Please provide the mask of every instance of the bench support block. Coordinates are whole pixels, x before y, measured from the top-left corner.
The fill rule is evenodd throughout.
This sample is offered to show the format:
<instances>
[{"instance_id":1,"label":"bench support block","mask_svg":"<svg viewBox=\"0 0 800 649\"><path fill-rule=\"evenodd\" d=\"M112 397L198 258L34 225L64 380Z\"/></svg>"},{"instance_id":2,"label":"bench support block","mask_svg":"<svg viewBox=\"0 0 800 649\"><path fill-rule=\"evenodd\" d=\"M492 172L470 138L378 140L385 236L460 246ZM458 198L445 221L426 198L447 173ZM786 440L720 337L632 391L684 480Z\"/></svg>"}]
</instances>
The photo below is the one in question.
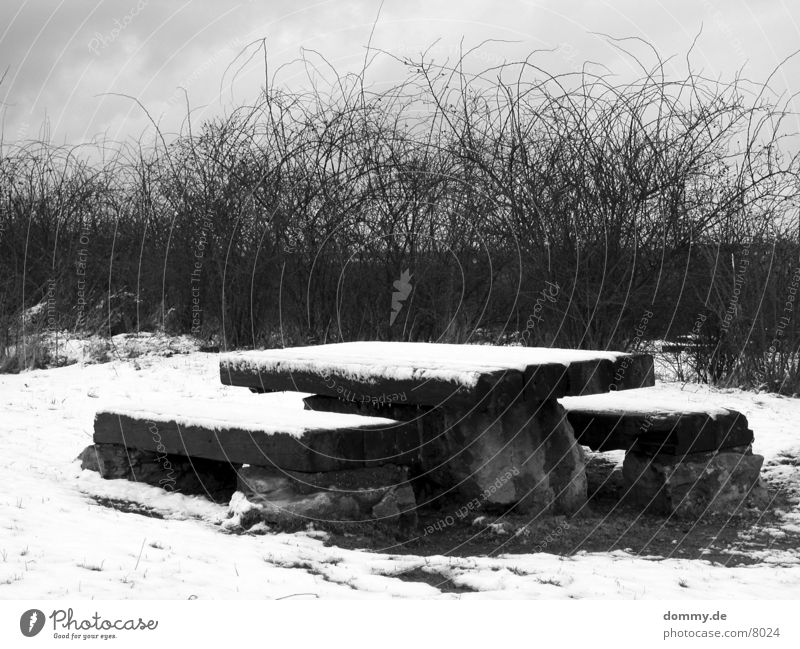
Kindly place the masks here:
<instances>
[{"instance_id":1,"label":"bench support block","mask_svg":"<svg viewBox=\"0 0 800 649\"><path fill-rule=\"evenodd\" d=\"M765 507L768 501L766 489L760 477L760 470L764 460L763 456L753 454L750 446L746 446L705 453L693 453L679 456L667 455L648 456L632 450L626 454L623 466L623 473L626 485L626 500L654 513L673 515L679 518L696 518L717 514L743 513L749 507Z\"/></svg>"},{"instance_id":2,"label":"bench support block","mask_svg":"<svg viewBox=\"0 0 800 649\"><path fill-rule=\"evenodd\" d=\"M231 499L230 512L234 525L247 529L260 522L289 529L305 527L309 523L323 527L356 523L377 524L403 531L413 530L417 522L415 497L408 480L408 471L402 467L387 465L381 467L314 473L291 472L250 466L242 468L238 475L238 490Z\"/></svg>"},{"instance_id":3,"label":"bench support block","mask_svg":"<svg viewBox=\"0 0 800 649\"><path fill-rule=\"evenodd\" d=\"M79 456L82 468L98 471L104 479L123 479L145 483L171 491L186 494L207 496L218 502L226 502L236 489L236 467L226 463L216 461L170 454L163 454L131 448L118 444L97 443L87 447Z\"/></svg>"}]
</instances>

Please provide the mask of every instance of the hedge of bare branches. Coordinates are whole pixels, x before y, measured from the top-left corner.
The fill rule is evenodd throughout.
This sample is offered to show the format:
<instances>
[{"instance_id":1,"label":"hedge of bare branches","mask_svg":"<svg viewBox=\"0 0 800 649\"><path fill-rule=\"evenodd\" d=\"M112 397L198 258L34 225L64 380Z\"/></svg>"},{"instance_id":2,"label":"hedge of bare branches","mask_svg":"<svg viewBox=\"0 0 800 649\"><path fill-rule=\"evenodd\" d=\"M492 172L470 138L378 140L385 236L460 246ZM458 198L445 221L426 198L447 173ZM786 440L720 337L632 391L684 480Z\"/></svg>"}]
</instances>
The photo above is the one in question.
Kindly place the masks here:
<instances>
[{"instance_id":1,"label":"hedge of bare branches","mask_svg":"<svg viewBox=\"0 0 800 649\"><path fill-rule=\"evenodd\" d=\"M552 76L531 58L468 73L468 53L453 64L400 58L407 76L392 88L368 86L364 74L330 77L296 93L271 80L253 104L197 125L188 117L181 133L170 139L154 129L153 142L68 148L37 142L3 144L0 167L0 307L4 345L20 337L26 311L38 304L50 328L110 333L159 328L219 339L226 346L264 346L360 339L478 341L586 348L636 348L657 340L679 341L698 380L754 385L791 393L800 390L800 327L794 301L800 282L796 116L762 84L708 79L688 68L685 76L672 75L654 52L651 66L631 57L641 73L627 82L589 63L576 72ZM397 301L398 279L411 277Z\"/></svg>"}]
</instances>

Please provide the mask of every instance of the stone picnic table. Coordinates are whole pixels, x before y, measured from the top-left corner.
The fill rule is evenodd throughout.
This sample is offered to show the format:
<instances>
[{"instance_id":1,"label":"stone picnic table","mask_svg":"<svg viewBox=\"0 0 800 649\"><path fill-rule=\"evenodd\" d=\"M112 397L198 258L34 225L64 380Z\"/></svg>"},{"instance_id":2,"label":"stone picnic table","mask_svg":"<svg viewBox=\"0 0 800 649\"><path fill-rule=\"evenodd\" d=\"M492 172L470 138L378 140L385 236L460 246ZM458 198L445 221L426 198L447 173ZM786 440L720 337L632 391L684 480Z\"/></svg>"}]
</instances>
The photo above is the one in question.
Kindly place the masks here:
<instances>
[{"instance_id":1,"label":"stone picnic table","mask_svg":"<svg viewBox=\"0 0 800 649\"><path fill-rule=\"evenodd\" d=\"M295 391L313 395L305 399L306 409L384 417L396 423L383 429L361 434L359 443L374 463L412 465L416 480L427 480L481 507L488 505L515 507L517 512L573 513L586 502L585 456L558 398L654 386L653 358L646 354L506 346L389 342L353 342L272 350L236 352L220 355L220 378L224 384L246 387L256 392ZM341 444L326 444L326 461L352 461L353 446L343 439ZM348 457L335 458L336 448L348 449Z\"/></svg>"}]
</instances>

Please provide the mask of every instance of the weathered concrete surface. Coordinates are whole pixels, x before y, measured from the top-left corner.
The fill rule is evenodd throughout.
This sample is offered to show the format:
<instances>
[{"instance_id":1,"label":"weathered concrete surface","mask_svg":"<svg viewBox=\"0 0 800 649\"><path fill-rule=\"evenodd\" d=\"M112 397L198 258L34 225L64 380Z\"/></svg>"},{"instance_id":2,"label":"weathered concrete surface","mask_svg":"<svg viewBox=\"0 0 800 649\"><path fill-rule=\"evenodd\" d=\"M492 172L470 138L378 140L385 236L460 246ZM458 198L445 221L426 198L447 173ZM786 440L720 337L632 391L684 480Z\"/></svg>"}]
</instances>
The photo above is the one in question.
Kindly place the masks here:
<instances>
[{"instance_id":1,"label":"weathered concrete surface","mask_svg":"<svg viewBox=\"0 0 800 649\"><path fill-rule=\"evenodd\" d=\"M388 418L401 422L413 422L430 410L430 407L417 405L391 402L379 404L353 399L335 397L323 395L311 395L303 399L304 409L315 411Z\"/></svg>"},{"instance_id":2,"label":"weathered concrete surface","mask_svg":"<svg viewBox=\"0 0 800 649\"><path fill-rule=\"evenodd\" d=\"M326 424L324 417L304 411L297 412L297 419L307 427L301 436L287 432L270 430L268 410L264 415L264 431L239 428L232 424L215 427L204 425L181 426L175 421L149 421L146 413L135 416L100 410L95 416L93 441L97 444L118 444L143 450L233 463L279 467L283 469L310 472L339 470L393 463L407 464L413 461L419 441L416 429L399 423L377 424L368 419L361 423L354 417L353 428ZM178 412L182 416L190 413Z\"/></svg>"},{"instance_id":3,"label":"weathered concrete surface","mask_svg":"<svg viewBox=\"0 0 800 649\"><path fill-rule=\"evenodd\" d=\"M155 452L129 448L115 444L95 444L87 447L79 456L82 468L98 471L104 479L124 479L146 483L166 490L188 494L205 495L218 502L226 502L236 489L236 471L238 467L222 462L169 454L159 454Z\"/></svg>"},{"instance_id":4,"label":"weathered concrete surface","mask_svg":"<svg viewBox=\"0 0 800 649\"><path fill-rule=\"evenodd\" d=\"M527 513L572 513L585 504L587 487L585 469L585 455L581 446L576 443L572 429L566 418L564 409L554 400L532 403L519 400L511 405L475 411L440 408L427 414L423 420L424 444L422 452L423 470L430 478L464 498L477 499L482 508L515 506L516 511Z\"/></svg>"},{"instance_id":5,"label":"weathered concrete surface","mask_svg":"<svg viewBox=\"0 0 800 649\"><path fill-rule=\"evenodd\" d=\"M594 408L583 408L573 405L567 406L567 416L579 442L597 451L605 451L617 449L626 450L632 449L648 455L659 453L677 455L710 451L751 444L754 440L745 415L734 410L711 414L698 409L684 412L659 410L657 405L643 403L641 408L622 413Z\"/></svg>"},{"instance_id":6,"label":"weathered concrete surface","mask_svg":"<svg viewBox=\"0 0 800 649\"><path fill-rule=\"evenodd\" d=\"M649 456L636 452L626 453L623 469L626 485L626 500L655 513L667 514L683 518L697 518L705 515L726 514L744 510L748 507L765 507L768 498L765 486L759 475L764 457L752 453L750 446L716 452L696 453L680 456L665 455Z\"/></svg>"},{"instance_id":7,"label":"weathered concrete surface","mask_svg":"<svg viewBox=\"0 0 800 649\"><path fill-rule=\"evenodd\" d=\"M297 527L312 523L324 526L348 522L379 524L403 530L410 530L417 524L416 503L406 468L388 465L379 467L316 473L283 472L259 467L243 467L238 476L238 490L231 501L231 516L238 516L241 527L248 528L259 522L287 527Z\"/></svg>"},{"instance_id":8,"label":"weathered concrete surface","mask_svg":"<svg viewBox=\"0 0 800 649\"><path fill-rule=\"evenodd\" d=\"M315 410L389 417L407 427L416 426L420 441L414 468L440 487L441 491L475 504L476 508L516 506L519 512L572 513L586 502L585 454L575 438L563 408L554 400L531 402L519 399L512 403L492 398L484 409L462 409L446 406L433 408L403 404L388 404L377 407L325 396L314 396L304 399L307 408Z\"/></svg>"},{"instance_id":9,"label":"weathered concrete surface","mask_svg":"<svg viewBox=\"0 0 800 649\"><path fill-rule=\"evenodd\" d=\"M543 401L569 395L587 395L654 385L653 358L647 355L568 350L502 346L388 342L371 341L344 343L260 351L227 353L220 357L220 378L223 384L252 388L259 391L300 391L379 404L396 403L430 406L470 407L493 398L515 399L524 393L527 400ZM391 365L391 371L380 371L381 363ZM475 380L464 380L465 367Z\"/></svg>"}]
</instances>

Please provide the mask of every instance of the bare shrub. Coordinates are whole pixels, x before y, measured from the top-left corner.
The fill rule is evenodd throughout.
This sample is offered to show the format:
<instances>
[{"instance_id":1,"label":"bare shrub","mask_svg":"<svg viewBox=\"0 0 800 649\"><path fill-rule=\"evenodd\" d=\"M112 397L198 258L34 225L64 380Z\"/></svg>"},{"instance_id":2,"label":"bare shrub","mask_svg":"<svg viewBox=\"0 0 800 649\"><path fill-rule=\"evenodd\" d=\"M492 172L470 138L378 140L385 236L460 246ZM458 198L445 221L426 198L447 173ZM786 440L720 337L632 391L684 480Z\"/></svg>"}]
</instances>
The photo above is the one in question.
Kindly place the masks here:
<instances>
[{"instance_id":1,"label":"bare shrub","mask_svg":"<svg viewBox=\"0 0 800 649\"><path fill-rule=\"evenodd\" d=\"M783 142L792 133L788 103L772 96L768 87L737 78L727 82L706 78L693 70L689 52L684 75L668 74L661 56L639 40L610 41L641 73L627 80L588 62L577 72L550 74L537 63L539 54L475 72L468 69L469 51L455 61L401 58L370 50L361 73L341 76L320 55L308 53L298 64L308 72L308 90L292 92L265 71L265 86L253 103L196 125L189 109L183 131L169 140L155 126L153 145L101 143L102 153L35 142L2 145L0 176L0 313L19 313L42 301L54 281L59 318L64 327L102 334L160 329L194 334L230 347L291 345L358 339L473 341L589 348L641 349L648 340L683 340L690 364L687 373L703 381L797 391L800 328L787 302L798 265L797 158ZM372 56L381 56L406 73L398 85L373 89L365 80ZM401 277L409 278L399 302L393 294ZM259 52L257 42L242 57Z\"/></svg>"}]
</instances>

